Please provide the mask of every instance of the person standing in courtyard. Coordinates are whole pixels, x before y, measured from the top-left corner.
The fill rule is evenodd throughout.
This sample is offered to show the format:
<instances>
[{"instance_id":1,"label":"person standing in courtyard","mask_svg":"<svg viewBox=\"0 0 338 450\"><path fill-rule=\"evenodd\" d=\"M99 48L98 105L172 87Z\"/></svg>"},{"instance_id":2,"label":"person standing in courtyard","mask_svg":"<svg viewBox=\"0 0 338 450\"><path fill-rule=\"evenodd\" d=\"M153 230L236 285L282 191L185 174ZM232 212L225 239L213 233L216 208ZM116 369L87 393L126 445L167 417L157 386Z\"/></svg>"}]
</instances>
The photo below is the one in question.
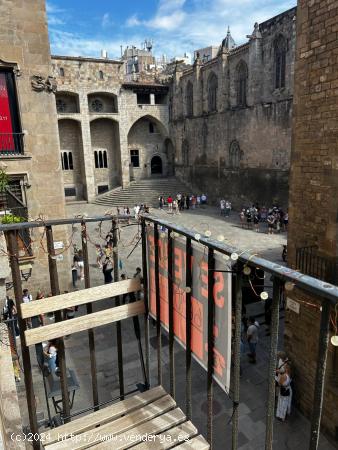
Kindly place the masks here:
<instances>
[{"instance_id":1,"label":"person standing in courtyard","mask_svg":"<svg viewBox=\"0 0 338 450\"><path fill-rule=\"evenodd\" d=\"M225 203L226 203L224 199L221 199L220 202L220 215L223 216L225 215Z\"/></svg>"},{"instance_id":2,"label":"person standing in courtyard","mask_svg":"<svg viewBox=\"0 0 338 450\"><path fill-rule=\"evenodd\" d=\"M112 283L113 281L112 273L114 269L112 264L111 260L107 259L104 263L102 269L103 274L104 278L104 283L107 284ZM110 268L109 266L110 264Z\"/></svg>"},{"instance_id":3,"label":"person standing in courtyard","mask_svg":"<svg viewBox=\"0 0 338 450\"><path fill-rule=\"evenodd\" d=\"M172 213L173 209L172 210L173 206L173 199L171 195L169 195L167 199L168 208L168 212L171 213Z\"/></svg>"},{"instance_id":4,"label":"person standing in courtyard","mask_svg":"<svg viewBox=\"0 0 338 450\"><path fill-rule=\"evenodd\" d=\"M225 217L229 217L231 212L232 206L230 201L226 201L225 204Z\"/></svg>"},{"instance_id":5,"label":"person standing in courtyard","mask_svg":"<svg viewBox=\"0 0 338 450\"><path fill-rule=\"evenodd\" d=\"M290 415L291 413L292 394L291 379L289 374L287 370L283 367L277 370L275 379L278 385L279 389L277 405L276 414L277 419L283 422L286 420L287 415Z\"/></svg>"},{"instance_id":6,"label":"person standing in courtyard","mask_svg":"<svg viewBox=\"0 0 338 450\"><path fill-rule=\"evenodd\" d=\"M257 321L255 321L254 317L251 316L249 319L249 325L247 331L247 339L249 346L250 353L248 353L250 363L256 364L256 349L258 341L258 333L259 325Z\"/></svg>"},{"instance_id":7,"label":"person standing in courtyard","mask_svg":"<svg viewBox=\"0 0 338 450\"><path fill-rule=\"evenodd\" d=\"M161 209L162 211L164 204L164 198L165 197L161 196L159 198L159 209Z\"/></svg>"},{"instance_id":8,"label":"person standing in courtyard","mask_svg":"<svg viewBox=\"0 0 338 450\"><path fill-rule=\"evenodd\" d=\"M274 215L270 212L267 218L268 230L268 234L273 234L273 232L275 221Z\"/></svg>"}]
</instances>

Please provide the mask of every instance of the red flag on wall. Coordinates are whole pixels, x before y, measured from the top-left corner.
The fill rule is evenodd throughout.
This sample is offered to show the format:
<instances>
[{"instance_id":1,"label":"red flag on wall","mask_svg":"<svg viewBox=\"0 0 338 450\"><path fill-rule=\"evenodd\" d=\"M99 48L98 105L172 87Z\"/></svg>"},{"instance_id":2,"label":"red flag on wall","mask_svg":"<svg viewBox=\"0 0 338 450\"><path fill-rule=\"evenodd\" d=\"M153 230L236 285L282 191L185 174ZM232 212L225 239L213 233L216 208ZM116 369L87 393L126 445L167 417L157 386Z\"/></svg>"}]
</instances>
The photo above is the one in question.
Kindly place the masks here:
<instances>
[{"instance_id":1,"label":"red flag on wall","mask_svg":"<svg viewBox=\"0 0 338 450\"><path fill-rule=\"evenodd\" d=\"M10 109L8 92L7 88L6 77L5 73L0 73L0 151L14 151L15 149L13 135L12 121Z\"/></svg>"}]
</instances>

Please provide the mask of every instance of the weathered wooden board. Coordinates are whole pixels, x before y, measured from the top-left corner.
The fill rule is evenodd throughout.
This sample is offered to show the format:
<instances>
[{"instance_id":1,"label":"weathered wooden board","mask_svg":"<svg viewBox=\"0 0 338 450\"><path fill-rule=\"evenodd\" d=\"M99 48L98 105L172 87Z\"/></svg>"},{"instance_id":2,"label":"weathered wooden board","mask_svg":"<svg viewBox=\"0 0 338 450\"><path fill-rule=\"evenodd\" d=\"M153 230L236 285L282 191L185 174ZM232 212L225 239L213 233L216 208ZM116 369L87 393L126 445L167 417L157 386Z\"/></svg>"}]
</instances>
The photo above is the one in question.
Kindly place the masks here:
<instances>
[{"instance_id":1,"label":"weathered wooden board","mask_svg":"<svg viewBox=\"0 0 338 450\"><path fill-rule=\"evenodd\" d=\"M23 318L27 318L50 312L61 310L70 307L98 301L108 298L114 297L128 293L137 291L141 288L139 279L134 278L126 280L90 288L72 292L35 301L28 303L21 304L21 313Z\"/></svg>"},{"instance_id":2,"label":"weathered wooden board","mask_svg":"<svg viewBox=\"0 0 338 450\"><path fill-rule=\"evenodd\" d=\"M166 395L166 392L161 385L145 392L136 394L132 397L109 406L68 423L41 434L41 440L44 445L48 445L58 441L61 436L65 437L71 435L76 435L78 434L94 428L99 425L103 425L109 421L112 421L121 416L131 412Z\"/></svg>"},{"instance_id":3,"label":"weathered wooden board","mask_svg":"<svg viewBox=\"0 0 338 450\"><path fill-rule=\"evenodd\" d=\"M118 321L144 313L145 309L143 299L132 303L111 308L69 320L55 323L37 328L30 329L25 331L26 345L29 346L34 344L72 334L78 332L94 328Z\"/></svg>"}]
</instances>

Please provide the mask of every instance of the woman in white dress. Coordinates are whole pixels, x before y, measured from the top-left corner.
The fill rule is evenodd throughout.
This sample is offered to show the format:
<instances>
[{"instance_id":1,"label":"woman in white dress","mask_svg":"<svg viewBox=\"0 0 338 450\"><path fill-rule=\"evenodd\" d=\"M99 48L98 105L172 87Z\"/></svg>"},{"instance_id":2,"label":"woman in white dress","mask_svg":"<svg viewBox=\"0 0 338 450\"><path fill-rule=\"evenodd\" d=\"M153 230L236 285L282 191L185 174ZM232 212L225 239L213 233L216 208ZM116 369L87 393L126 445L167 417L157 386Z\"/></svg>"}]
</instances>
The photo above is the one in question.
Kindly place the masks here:
<instances>
[{"instance_id":1,"label":"woman in white dress","mask_svg":"<svg viewBox=\"0 0 338 450\"><path fill-rule=\"evenodd\" d=\"M279 388L276 416L280 421L285 421L286 415L290 415L291 411L292 393L291 383L291 379L287 371L279 371L275 378L278 384Z\"/></svg>"}]
</instances>

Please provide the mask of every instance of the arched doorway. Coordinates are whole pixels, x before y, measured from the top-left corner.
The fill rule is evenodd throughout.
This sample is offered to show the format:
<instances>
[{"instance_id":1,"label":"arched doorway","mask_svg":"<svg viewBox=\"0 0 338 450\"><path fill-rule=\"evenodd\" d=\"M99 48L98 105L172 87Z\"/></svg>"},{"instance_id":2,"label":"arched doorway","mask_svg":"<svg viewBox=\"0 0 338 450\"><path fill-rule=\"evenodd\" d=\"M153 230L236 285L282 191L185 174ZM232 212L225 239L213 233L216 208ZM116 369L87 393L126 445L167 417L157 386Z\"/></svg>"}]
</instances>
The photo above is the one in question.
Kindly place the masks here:
<instances>
[{"instance_id":1,"label":"arched doorway","mask_svg":"<svg viewBox=\"0 0 338 450\"><path fill-rule=\"evenodd\" d=\"M162 167L162 160L160 156L156 155L151 160L151 174L154 175L161 175L162 173L163 168Z\"/></svg>"}]
</instances>

